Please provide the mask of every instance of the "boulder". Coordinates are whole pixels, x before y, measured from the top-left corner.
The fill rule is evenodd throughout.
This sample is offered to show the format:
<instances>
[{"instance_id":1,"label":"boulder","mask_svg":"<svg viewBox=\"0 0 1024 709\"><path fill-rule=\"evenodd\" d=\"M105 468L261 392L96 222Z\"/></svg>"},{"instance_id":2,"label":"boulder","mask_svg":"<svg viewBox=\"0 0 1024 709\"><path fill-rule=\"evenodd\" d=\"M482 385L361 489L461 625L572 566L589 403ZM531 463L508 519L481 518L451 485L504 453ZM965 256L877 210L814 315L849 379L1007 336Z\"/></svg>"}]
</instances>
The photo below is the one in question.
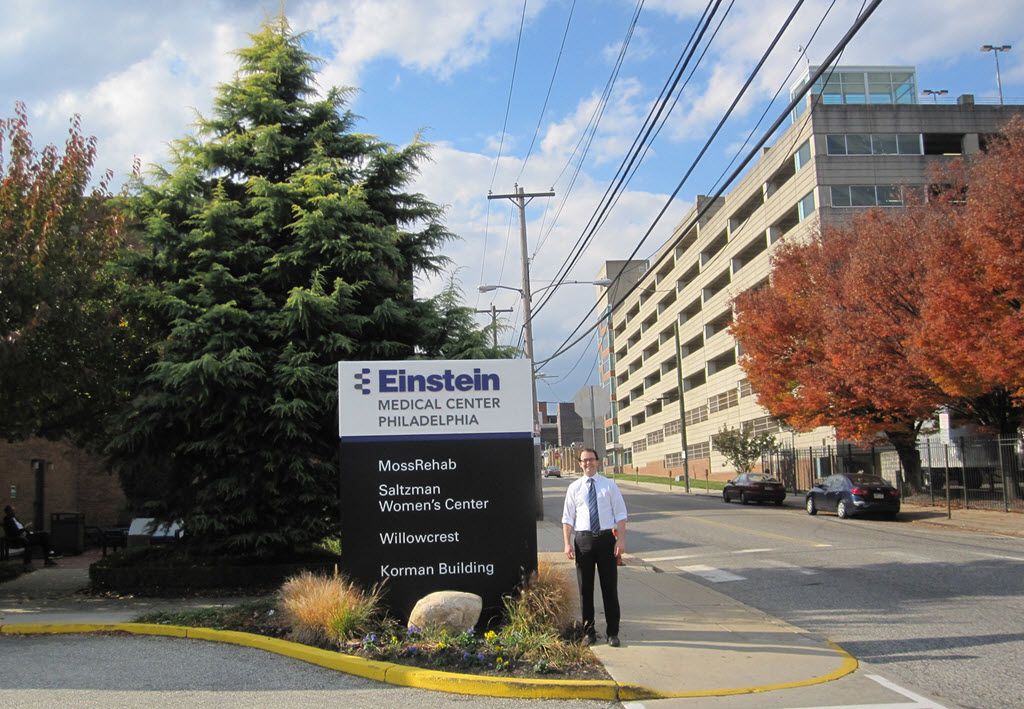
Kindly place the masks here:
<instances>
[{"instance_id":1,"label":"boulder","mask_svg":"<svg viewBox=\"0 0 1024 709\"><path fill-rule=\"evenodd\" d=\"M445 630L451 635L456 635L474 627L479 620L482 609L482 598L478 595L466 592L450 591L438 591L421 598L416 604L409 618L409 627L416 627L422 629Z\"/></svg>"}]
</instances>

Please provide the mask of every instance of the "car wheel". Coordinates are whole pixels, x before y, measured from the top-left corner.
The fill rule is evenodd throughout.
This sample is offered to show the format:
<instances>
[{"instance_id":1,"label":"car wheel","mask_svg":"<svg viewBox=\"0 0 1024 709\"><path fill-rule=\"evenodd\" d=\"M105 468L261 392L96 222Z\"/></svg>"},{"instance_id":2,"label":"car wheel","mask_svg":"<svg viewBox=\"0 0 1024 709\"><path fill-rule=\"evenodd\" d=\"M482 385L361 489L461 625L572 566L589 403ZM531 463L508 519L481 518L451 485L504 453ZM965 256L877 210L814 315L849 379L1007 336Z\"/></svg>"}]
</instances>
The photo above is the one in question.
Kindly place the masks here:
<instances>
[{"instance_id":1,"label":"car wheel","mask_svg":"<svg viewBox=\"0 0 1024 709\"><path fill-rule=\"evenodd\" d=\"M730 499L727 494L725 490L723 490L722 495L723 502L728 503L730 502Z\"/></svg>"},{"instance_id":2,"label":"car wheel","mask_svg":"<svg viewBox=\"0 0 1024 709\"><path fill-rule=\"evenodd\" d=\"M774 504L777 506L781 506L783 505L783 501L782 499L778 499L774 501Z\"/></svg>"},{"instance_id":3,"label":"car wheel","mask_svg":"<svg viewBox=\"0 0 1024 709\"><path fill-rule=\"evenodd\" d=\"M744 491L744 493L741 493L740 500L741 504L745 505L748 504L749 500L747 495Z\"/></svg>"},{"instance_id":4,"label":"car wheel","mask_svg":"<svg viewBox=\"0 0 1024 709\"><path fill-rule=\"evenodd\" d=\"M846 519L850 517L850 512L848 504L846 500L841 500L838 504L837 509L837 513L838 517L842 519Z\"/></svg>"},{"instance_id":5,"label":"car wheel","mask_svg":"<svg viewBox=\"0 0 1024 709\"><path fill-rule=\"evenodd\" d=\"M806 500L806 509L809 515L816 515L818 510L815 505L813 497L808 497Z\"/></svg>"}]
</instances>

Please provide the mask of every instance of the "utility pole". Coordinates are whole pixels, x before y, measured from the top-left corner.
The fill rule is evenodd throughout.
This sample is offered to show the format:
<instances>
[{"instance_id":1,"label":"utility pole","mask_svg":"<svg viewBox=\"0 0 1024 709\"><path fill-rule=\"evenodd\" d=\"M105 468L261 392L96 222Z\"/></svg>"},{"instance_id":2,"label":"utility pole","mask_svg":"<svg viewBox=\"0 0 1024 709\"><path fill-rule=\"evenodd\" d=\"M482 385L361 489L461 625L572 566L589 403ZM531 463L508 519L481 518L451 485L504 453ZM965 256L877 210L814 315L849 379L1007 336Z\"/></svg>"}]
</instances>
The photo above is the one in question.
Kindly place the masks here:
<instances>
[{"instance_id":1,"label":"utility pole","mask_svg":"<svg viewBox=\"0 0 1024 709\"><path fill-rule=\"evenodd\" d=\"M514 194L489 194L487 199L509 199L517 204L519 212L521 251L523 312L524 312L524 345L531 368L531 384L534 426L533 438L534 446L534 467L536 507L536 520L544 520L543 503L543 494L541 478L541 421L539 415L534 354L533 349L531 300L530 291L529 263L525 209L527 203L536 197L553 197L554 191L531 193L526 193L522 187L516 184Z\"/></svg>"},{"instance_id":2,"label":"utility pole","mask_svg":"<svg viewBox=\"0 0 1024 709\"><path fill-rule=\"evenodd\" d=\"M488 313L491 315L492 323L493 346L495 350L498 347L497 340L497 313L512 313L514 309L496 309L495 305L492 303L490 309L484 310L476 309L474 313Z\"/></svg>"},{"instance_id":3,"label":"utility pole","mask_svg":"<svg viewBox=\"0 0 1024 709\"><path fill-rule=\"evenodd\" d=\"M684 468L685 484L685 489L688 494L690 491L690 481L687 448L687 430L685 416L684 391L684 383L682 373L682 366L683 354L681 349L678 320L674 324L674 333L675 347L677 363L676 363L679 400L680 425L682 458Z\"/></svg>"}]
</instances>

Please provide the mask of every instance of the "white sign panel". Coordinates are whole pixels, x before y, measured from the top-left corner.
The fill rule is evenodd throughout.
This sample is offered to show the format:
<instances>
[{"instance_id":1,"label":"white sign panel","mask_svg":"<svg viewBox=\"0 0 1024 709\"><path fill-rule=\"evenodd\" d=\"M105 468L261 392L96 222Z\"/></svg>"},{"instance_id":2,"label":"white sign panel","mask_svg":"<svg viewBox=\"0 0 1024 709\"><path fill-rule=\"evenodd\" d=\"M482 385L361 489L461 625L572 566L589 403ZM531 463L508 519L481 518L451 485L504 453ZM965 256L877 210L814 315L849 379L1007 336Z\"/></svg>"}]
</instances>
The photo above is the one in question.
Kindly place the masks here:
<instances>
[{"instance_id":1,"label":"white sign panel","mask_svg":"<svg viewBox=\"0 0 1024 709\"><path fill-rule=\"evenodd\" d=\"M498 360L422 360L339 362L339 435L344 440L385 437L440 436L466 437L520 434L530 435L533 425L530 362L524 359L502 359Z\"/></svg>"}]
</instances>

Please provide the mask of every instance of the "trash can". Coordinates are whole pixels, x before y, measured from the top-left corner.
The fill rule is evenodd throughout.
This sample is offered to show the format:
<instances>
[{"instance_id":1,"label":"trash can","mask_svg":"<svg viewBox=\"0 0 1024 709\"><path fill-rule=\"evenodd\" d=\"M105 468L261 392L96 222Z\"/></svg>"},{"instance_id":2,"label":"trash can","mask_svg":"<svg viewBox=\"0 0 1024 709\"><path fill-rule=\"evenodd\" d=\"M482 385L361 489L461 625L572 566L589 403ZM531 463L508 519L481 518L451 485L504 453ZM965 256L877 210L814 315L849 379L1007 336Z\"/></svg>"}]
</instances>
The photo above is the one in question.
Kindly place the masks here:
<instances>
[{"instance_id":1,"label":"trash can","mask_svg":"<svg viewBox=\"0 0 1024 709\"><path fill-rule=\"evenodd\" d=\"M76 555L84 552L84 513L72 512L70 513L51 513L50 541L52 549L59 554L69 554Z\"/></svg>"}]
</instances>

